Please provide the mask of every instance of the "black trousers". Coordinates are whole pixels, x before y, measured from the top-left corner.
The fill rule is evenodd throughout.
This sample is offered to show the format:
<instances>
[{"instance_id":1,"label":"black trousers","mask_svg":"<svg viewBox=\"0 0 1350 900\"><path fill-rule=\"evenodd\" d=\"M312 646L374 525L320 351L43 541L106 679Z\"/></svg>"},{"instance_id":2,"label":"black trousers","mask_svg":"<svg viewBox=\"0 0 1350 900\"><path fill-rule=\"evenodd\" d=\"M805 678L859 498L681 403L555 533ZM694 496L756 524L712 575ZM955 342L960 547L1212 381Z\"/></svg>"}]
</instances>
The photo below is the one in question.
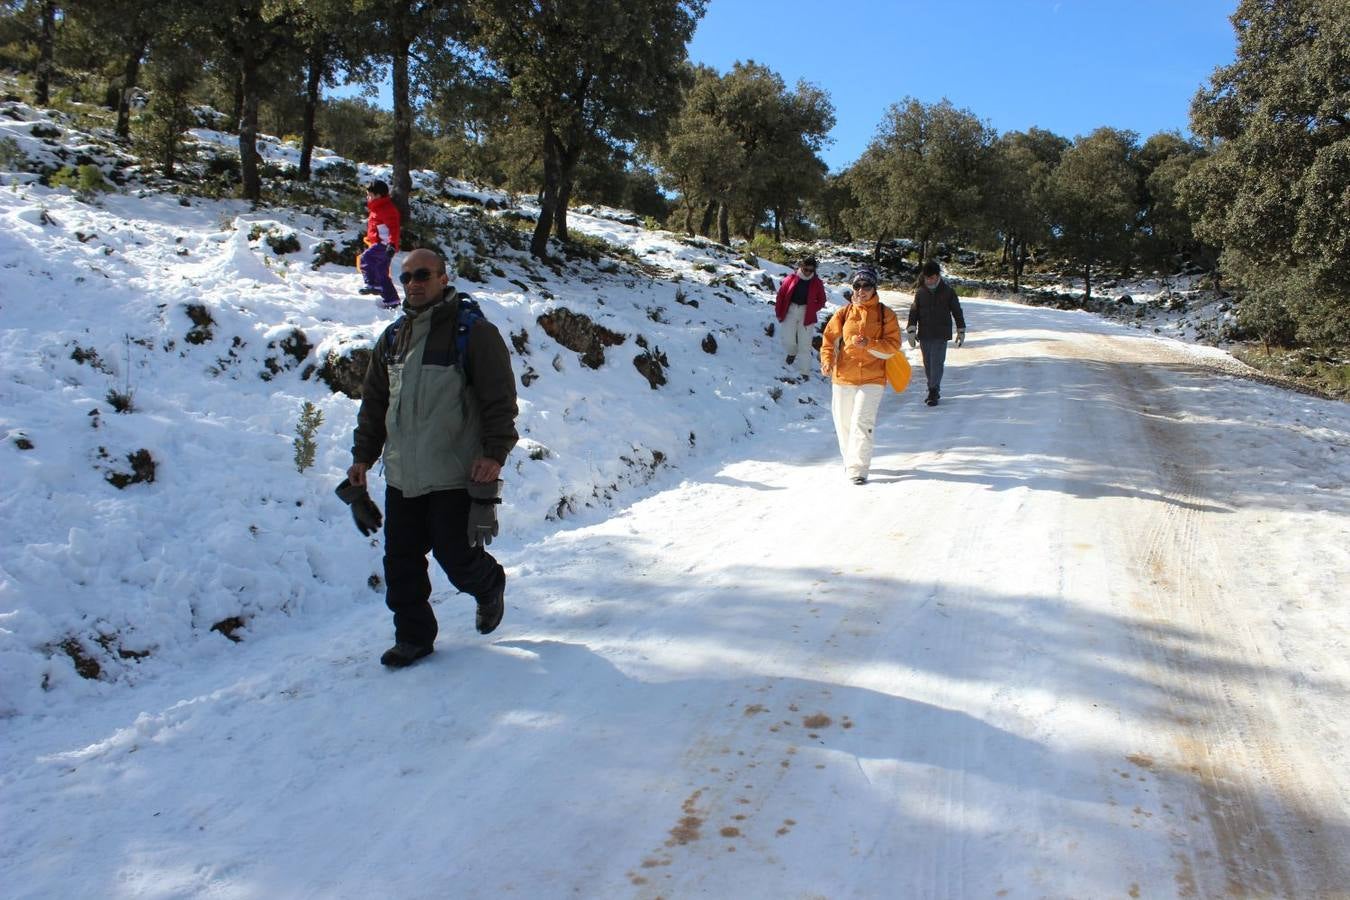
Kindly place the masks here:
<instances>
[{"instance_id":1,"label":"black trousers","mask_svg":"<svg viewBox=\"0 0 1350 900\"><path fill-rule=\"evenodd\" d=\"M467 538L468 516L470 499L466 490L437 491L413 498L405 498L399 489L387 486L386 494L384 567L386 586L386 602L394 617L395 641L430 647L437 636L438 626L430 601L431 585L428 573L427 553L431 553L456 589L477 598L489 595L504 583L505 573L499 563L481 547L470 545Z\"/></svg>"}]
</instances>

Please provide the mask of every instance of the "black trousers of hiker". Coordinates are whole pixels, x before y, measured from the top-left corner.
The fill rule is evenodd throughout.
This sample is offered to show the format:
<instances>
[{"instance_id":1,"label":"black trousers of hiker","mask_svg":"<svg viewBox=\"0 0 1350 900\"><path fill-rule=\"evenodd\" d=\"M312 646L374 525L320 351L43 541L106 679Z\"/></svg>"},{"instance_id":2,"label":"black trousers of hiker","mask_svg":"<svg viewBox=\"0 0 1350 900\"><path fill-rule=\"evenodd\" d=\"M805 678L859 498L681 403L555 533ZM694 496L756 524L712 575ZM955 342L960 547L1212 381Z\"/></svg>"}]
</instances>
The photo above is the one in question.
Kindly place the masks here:
<instances>
[{"instance_id":1,"label":"black trousers of hiker","mask_svg":"<svg viewBox=\"0 0 1350 900\"><path fill-rule=\"evenodd\" d=\"M431 552L456 589L477 598L489 595L505 581L505 573L499 563L481 547L468 544L467 531L470 499L466 490L437 491L413 498L405 498L397 488L386 486L384 565L387 607L393 612L396 642L432 647L438 632L438 625L430 602L431 584L428 572L427 553Z\"/></svg>"}]
</instances>

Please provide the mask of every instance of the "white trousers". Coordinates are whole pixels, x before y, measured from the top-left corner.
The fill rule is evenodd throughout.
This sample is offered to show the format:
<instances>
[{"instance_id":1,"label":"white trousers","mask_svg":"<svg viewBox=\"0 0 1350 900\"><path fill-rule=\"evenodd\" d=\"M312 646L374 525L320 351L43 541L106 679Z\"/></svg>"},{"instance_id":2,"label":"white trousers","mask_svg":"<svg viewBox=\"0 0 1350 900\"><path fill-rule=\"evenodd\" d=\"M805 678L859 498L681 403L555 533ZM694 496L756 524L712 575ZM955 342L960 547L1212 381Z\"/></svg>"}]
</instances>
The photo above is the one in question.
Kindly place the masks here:
<instances>
[{"instance_id":1,"label":"white trousers","mask_svg":"<svg viewBox=\"0 0 1350 900\"><path fill-rule=\"evenodd\" d=\"M796 356L795 365L800 373L810 373L812 365L812 327L804 324L805 305L789 304L785 318L780 327L783 345L787 354Z\"/></svg>"},{"instance_id":2,"label":"white trousers","mask_svg":"<svg viewBox=\"0 0 1350 900\"><path fill-rule=\"evenodd\" d=\"M832 413L838 441L846 472L849 477L867 476L874 445L874 429L885 386L873 384L856 386L834 383L832 398Z\"/></svg>"}]
</instances>

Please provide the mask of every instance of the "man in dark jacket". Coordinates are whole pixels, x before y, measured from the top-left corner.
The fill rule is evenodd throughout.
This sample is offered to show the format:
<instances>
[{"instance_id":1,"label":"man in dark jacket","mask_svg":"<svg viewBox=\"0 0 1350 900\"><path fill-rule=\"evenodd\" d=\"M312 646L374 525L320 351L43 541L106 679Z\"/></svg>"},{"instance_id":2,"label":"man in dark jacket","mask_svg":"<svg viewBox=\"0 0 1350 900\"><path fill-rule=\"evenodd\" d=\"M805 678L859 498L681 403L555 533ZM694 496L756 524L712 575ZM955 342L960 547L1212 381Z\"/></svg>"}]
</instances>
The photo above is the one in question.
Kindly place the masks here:
<instances>
[{"instance_id":1,"label":"man in dark jacket","mask_svg":"<svg viewBox=\"0 0 1350 900\"><path fill-rule=\"evenodd\" d=\"M941 278L940 267L936 260L928 260L923 265L921 272L922 283L917 289L908 314L907 334L911 348L917 344L920 348L927 382L928 392L925 402L928 406L938 406L948 340L952 339L952 323L954 317L957 328L955 346L959 348L964 343L966 326L959 300L954 290Z\"/></svg>"},{"instance_id":2,"label":"man in dark jacket","mask_svg":"<svg viewBox=\"0 0 1350 900\"><path fill-rule=\"evenodd\" d=\"M503 616L505 572L475 538L475 528L487 515L495 535L495 506L482 506L470 497L494 497L500 470L519 437L515 425L518 408L509 352L498 330L484 318L463 313L470 323L462 359L456 336L466 295L454 293L443 259L431 250L417 249L403 262L400 280L405 287L404 315L388 327L375 344L364 382L348 477L352 485L364 487L368 470L383 454L386 485L385 557L386 602L394 617L395 643L380 659L388 667L404 667L431 653L439 628L429 600L431 592L426 555L431 552L456 588L475 597L477 630L485 635L495 629Z\"/></svg>"}]
</instances>

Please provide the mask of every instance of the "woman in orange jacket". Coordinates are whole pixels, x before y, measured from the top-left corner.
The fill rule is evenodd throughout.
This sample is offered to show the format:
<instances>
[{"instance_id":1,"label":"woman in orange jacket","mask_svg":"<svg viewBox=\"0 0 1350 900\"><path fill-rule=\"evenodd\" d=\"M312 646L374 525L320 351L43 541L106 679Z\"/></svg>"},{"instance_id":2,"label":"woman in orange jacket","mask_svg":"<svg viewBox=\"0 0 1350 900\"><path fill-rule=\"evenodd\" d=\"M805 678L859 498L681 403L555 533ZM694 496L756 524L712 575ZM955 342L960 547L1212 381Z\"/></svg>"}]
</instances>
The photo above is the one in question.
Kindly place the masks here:
<instances>
[{"instance_id":1,"label":"woman in orange jacket","mask_svg":"<svg viewBox=\"0 0 1350 900\"><path fill-rule=\"evenodd\" d=\"M851 302L833 315L824 332L821 348L821 372L833 380L832 411L837 436L847 475L856 485L866 484L873 448L873 434L878 410L886 382L885 360L900 351L900 330L896 314L881 304L877 290L877 272L872 266L862 266L853 273Z\"/></svg>"}]
</instances>

